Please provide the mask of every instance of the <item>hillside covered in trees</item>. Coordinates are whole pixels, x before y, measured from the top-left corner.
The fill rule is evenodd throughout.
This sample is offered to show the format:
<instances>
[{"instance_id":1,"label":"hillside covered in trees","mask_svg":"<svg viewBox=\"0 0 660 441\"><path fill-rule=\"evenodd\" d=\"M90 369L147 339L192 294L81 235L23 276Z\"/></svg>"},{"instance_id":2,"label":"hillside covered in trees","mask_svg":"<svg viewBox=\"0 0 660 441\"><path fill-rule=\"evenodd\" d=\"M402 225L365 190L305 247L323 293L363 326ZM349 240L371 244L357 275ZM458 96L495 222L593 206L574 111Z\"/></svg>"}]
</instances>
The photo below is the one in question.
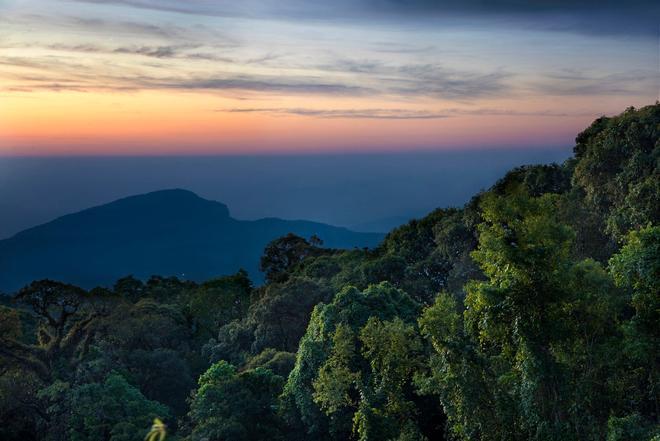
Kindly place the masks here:
<instances>
[{"instance_id":1,"label":"hillside covered in trees","mask_svg":"<svg viewBox=\"0 0 660 441\"><path fill-rule=\"evenodd\" d=\"M660 104L655 105L599 119L577 136L573 157L563 164L519 167L461 208L442 208L391 232L376 249L336 250L292 234L270 242L261 259L267 282L256 287L244 272L199 283L156 276L144 282L130 276L118 280L112 289L85 289L49 280L35 281L4 300L0 310L0 440L142 441L156 416L167 424L167 440L521 440L660 440L660 365L658 360L660 292Z\"/></svg>"}]
</instances>

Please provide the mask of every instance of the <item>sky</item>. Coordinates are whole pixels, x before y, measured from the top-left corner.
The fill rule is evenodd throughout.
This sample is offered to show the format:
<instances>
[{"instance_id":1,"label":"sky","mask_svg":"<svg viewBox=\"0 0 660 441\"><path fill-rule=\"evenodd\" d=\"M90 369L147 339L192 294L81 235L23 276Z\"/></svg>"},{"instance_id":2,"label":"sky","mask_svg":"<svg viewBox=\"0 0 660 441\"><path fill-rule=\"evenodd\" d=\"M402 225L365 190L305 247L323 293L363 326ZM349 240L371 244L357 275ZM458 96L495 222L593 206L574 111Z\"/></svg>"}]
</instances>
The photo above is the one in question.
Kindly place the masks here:
<instances>
[{"instance_id":1,"label":"sky","mask_svg":"<svg viewBox=\"0 0 660 441\"><path fill-rule=\"evenodd\" d=\"M227 204L234 217L245 219L273 216L364 228L366 224L387 224L422 215L434 208L464 204L474 193L493 184L508 169L526 163L561 162L569 156L577 134L599 116L616 114L628 107L651 104L660 98L660 2L644 0L537 0L238 0L0 0L0 239L65 214L134 194L168 188L184 188Z\"/></svg>"},{"instance_id":2,"label":"sky","mask_svg":"<svg viewBox=\"0 0 660 441\"><path fill-rule=\"evenodd\" d=\"M315 154L362 154L377 152L450 151L513 148L530 150L570 146L576 134L597 116L618 113L629 106L640 106L657 101L660 87L658 34L660 5L657 1L601 1L435 0L253 0L231 1L187 0L0 0L0 156L107 156Z\"/></svg>"}]
</instances>

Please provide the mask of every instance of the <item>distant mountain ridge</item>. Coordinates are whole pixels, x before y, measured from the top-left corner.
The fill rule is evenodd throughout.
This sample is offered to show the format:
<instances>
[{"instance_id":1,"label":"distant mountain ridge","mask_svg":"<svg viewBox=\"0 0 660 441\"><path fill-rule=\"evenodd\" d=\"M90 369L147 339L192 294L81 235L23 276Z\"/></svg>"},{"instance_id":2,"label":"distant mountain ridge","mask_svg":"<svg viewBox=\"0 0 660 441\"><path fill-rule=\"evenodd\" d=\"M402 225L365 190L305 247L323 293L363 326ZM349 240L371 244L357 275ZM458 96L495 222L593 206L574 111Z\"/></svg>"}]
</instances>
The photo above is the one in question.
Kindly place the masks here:
<instances>
[{"instance_id":1,"label":"distant mountain ridge","mask_svg":"<svg viewBox=\"0 0 660 441\"><path fill-rule=\"evenodd\" d=\"M270 218L248 221L238 220L231 217L227 206L219 202L204 199L187 190L173 189L132 196L61 217L47 223L23 231L8 239L0 240L0 291L12 292L35 279L50 278L87 287L112 284L116 279L131 274L141 279L156 274L166 276L171 275L194 280L202 280L234 272L241 268L246 269L254 280L260 281L262 276L258 269L259 258L267 243L290 232L304 237L319 236L328 248L374 247L385 235L376 233L361 233L316 222Z\"/></svg>"}]
</instances>

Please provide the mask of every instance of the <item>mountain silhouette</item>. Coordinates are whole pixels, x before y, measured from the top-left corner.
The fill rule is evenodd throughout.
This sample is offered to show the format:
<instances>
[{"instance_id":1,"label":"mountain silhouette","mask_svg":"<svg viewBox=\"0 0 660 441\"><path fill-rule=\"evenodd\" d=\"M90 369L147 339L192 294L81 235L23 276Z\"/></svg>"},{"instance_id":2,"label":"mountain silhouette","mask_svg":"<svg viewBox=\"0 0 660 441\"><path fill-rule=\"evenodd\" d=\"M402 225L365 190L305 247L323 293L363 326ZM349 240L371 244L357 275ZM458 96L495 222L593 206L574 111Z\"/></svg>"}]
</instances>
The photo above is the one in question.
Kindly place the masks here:
<instances>
[{"instance_id":1,"label":"mountain silhouette","mask_svg":"<svg viewBox=\"0 0 660 441\"><path fill-rule=\"evenodd\" d=\"M374 247L383 238L383 234L355 232L347 229L309 221L266 218L252 221L238 220L231 217L227 206L218 202L204 199L189 191L174 189L133 196L64 216L47 223L23 231L8 239L0 240L0 290L11 293L33 280L48 278L88 287L111 285L116 279L130 274L143 279L155 274L197 280L233 273L242 268L246 269L253 280L259 282L264 278L258 268L259 259L267 243L276 238L292 233L308 238L315 234L324 241L324 246L332 248Z\"/></svg>"}]
</instances>

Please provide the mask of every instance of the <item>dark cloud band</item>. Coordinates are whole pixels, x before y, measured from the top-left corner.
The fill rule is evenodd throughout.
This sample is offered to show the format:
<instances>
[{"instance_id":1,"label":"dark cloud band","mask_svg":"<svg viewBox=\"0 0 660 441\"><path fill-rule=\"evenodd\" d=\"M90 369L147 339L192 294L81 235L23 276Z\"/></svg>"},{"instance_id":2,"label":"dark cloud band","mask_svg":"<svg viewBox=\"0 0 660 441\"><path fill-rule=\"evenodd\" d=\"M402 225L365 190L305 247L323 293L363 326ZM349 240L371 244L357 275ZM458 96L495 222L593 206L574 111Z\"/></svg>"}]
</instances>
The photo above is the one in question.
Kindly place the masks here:
<instances>
[{"instance_id":1,"label":"dark cloud band","mask_svg":"<svg viewBox=\"0 0 660 441\"><path fill-rule=\"evenodd\" d=\"M520 1L514 0L336 0L330 2L323 0L243 0L239 2L215 2L192 0L184 2L172 0L74 0L88 3L124 5L139 8L198 15L284 19L337 20L359 20L364 22L414 19L429 26L441 24L450 25L456 21L482 26L494 23L508 27L515 27L603 35L618 35L625 34L635 36L657 37L660 20L660 2L653 0L631 0L627 1L601 0L587 0L581 1L559 0Z\"/></svg>"}]
</instances>

